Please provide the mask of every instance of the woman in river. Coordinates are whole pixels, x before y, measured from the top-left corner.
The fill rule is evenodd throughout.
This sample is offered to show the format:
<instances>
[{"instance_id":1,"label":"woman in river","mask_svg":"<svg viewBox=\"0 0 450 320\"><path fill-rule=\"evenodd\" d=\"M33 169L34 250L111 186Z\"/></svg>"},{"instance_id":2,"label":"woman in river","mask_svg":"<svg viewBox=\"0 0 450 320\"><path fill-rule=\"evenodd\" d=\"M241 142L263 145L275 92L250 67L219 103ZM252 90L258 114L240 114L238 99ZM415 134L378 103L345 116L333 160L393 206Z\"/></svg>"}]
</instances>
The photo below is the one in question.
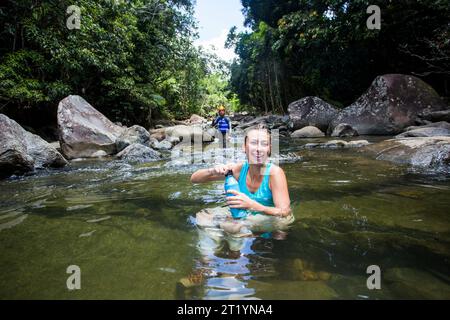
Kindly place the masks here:
<instances>
[{"instance_id":1,"label":"woman in river","mask_svg":"<svg viewBox=\"0 0 450 320\"><path fill-rule=\"evenodd\" d=\"M283 170L278 166L269 162L268 161L271 151L271 138L269 130L263 126L259 126L246 132L243 146L247 160L240 163L219 165L212 168L198 170L191 177L191 183L201 183L224 179L225 175L231 170L233 175L239 184L240 192L233 190L228 191L235 195L227 197L227 203L230 208L237 208L246 210L246 214L243 218L228 222L222 225L223 229L230 232L236 233L240 231L243 224L242 222L253 216L261 215L273 217L285 218L291 216L290 200L288 189L287 180Z\"/></svg>"}]
</instances>

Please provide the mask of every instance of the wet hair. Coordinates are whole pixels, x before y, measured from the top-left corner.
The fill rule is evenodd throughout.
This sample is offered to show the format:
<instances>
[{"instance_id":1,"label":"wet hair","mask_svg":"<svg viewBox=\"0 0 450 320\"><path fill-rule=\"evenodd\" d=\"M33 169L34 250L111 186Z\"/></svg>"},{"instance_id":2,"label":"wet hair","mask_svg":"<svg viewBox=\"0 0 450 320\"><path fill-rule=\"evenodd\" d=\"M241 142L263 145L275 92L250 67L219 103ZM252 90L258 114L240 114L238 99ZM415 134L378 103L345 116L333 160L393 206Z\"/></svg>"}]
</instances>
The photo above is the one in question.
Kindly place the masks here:
<instances>
[{"instance_id":1,"label":"wet hair","mask_svg":"<svg viewBox=\"0 0 450 320\"><path fill-rule=\"evenodd\" d=\"M258 130L266 131L269 137L269 142L271 145L271 134L270 130L265 123L259 123L255 126L253 126L249 128L245 131L244 145L246 145L248 139L248 135L251 131ZM271 146L268 154L270 157L271 153Z\"/></svg>"}]
</instances>

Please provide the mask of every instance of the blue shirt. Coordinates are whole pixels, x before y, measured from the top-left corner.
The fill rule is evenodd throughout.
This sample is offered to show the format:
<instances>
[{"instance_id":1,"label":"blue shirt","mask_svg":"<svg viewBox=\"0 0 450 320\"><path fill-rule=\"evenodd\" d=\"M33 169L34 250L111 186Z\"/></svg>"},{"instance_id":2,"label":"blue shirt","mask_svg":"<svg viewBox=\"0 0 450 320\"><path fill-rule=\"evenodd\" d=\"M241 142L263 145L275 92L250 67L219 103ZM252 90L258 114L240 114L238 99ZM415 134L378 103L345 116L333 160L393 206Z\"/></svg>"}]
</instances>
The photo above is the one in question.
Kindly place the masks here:
<instances>
[{"instance_id":1,"label":"blue shirt","mask_svg":"<svg viewBox=\"0 0 450 320\"><path fill-rule=\"evenodd\" d=\"M214 121L214 125L218 125L218 129L222 132L226 132L230 129L231 129L230 125L230 121L228 117L224 117L218 116Z\"/></svg>"}]
</instances>

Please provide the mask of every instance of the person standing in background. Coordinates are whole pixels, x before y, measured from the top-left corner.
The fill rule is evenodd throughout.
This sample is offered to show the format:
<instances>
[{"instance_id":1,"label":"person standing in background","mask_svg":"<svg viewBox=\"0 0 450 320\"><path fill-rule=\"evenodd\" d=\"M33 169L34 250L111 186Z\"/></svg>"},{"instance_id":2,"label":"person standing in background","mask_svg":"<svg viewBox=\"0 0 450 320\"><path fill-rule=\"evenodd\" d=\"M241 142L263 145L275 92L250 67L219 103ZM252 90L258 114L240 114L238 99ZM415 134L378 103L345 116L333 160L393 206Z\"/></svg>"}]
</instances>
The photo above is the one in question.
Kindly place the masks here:
<instances>
[{"instance_id":1,"label":"person standing in background","mask_svg":"<svg viewBox=\"0 0 450 320\"><path fill-rule=\"evenodd\" d=\"M222 104L218 109L218 116L213 120L212 125L213 127L217 126L218 129L221 135L220 134L220 138L222 141L222 148L226 148L226 141L228 137L231 132L231 122L229 118L225 116L225 112L226 112L225 108Z\"/></svg>"}]
</instances>

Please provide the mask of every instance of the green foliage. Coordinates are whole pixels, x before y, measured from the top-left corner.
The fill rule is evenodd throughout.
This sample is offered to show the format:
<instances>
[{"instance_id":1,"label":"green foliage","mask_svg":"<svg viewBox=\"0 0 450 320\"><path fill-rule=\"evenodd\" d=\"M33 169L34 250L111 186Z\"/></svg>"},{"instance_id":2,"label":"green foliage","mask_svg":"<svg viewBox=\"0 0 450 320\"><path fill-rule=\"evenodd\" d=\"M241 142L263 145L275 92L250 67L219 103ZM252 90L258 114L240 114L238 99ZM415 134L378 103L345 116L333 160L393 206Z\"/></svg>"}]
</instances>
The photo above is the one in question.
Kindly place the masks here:
<instances>
[{"instance_id":1,"label":"green foliage","mask_svg":"<svg viewBox=\"0 0 450 320\"><path fill-rule=\"evenodd\" d=\"M231 67L231 86L243 103L253 105L264 111L279 112L291 102L307 95L316 95L341 107L350 103L365 90L377 75L388 73L402 73L428 76L425 80L433 84L437 84L442 94L448 94L448 89L441 85L449 80L450 73L448 63L450 57L448 39L450 8L447 1L438 0L418 1L401 0L397 1L381 0L377 1L357 0L280 1L272 0L242 0L247 26L251 28L251 32L236 34L236 28L231 29L228 36L228 46L233 46L239 58ZM367 7L373 4L381 7L381 30L369 30L365 25L369 16L366 12Z\"/></svg>"},{"instance_id":2,"label":"green foliage","mask_svg":"<svg viewBox=\"0 0 450 320\"><path fill-rule=\"evenodd\" d=\"M8 108L15 108L26 115L26 107L41 107L55 108L60 100L69 94L78 94L84 97L95 107L115 121L120 121L125 124L149 125L153 117L186 117L193 113L209 112L208 106L220 101L226 101L226 79L221 78L223 63L197 49L192 43L195 35L195 24L193 18L193 0L133 0L127 1L105 0L79 0L75 2L66 0L44 0L40 1L24 0L10 0L0 6L0 21L4 31L0 35L1 46L0 73L0 100L8 103ZM74 4L81 8L80 29L69 30L66 26L66 20L70 17L66 13L67 7Z\"/></svg>"}]
</instances>

